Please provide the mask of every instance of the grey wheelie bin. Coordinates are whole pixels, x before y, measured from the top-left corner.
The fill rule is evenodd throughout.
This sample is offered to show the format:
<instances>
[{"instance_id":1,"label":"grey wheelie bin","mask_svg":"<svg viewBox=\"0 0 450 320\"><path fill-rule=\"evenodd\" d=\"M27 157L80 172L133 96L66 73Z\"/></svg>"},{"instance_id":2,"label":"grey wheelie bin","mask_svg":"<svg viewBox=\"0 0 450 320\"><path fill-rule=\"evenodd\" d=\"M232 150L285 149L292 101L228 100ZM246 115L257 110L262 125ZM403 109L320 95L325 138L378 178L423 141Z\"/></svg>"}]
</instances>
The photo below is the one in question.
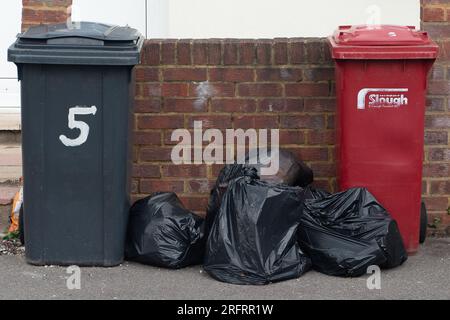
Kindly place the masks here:
<instances>
[{"instance_id":1,"label":"grey wheelie bin","mask_svg":"<svg viewBox=\"0 0 450 320\"><path fill-rule=\"evenodd\" d=\"M26 259L30 264L43 265L115 266L123 261L124 243L129 206L129 135L133 89L132 68L139 63L140 53L144 39L136 29L87 22L33 27L18 36L17 40L8 50L8 60L16 63L21 84L24 193L24 224Z\"/></svg>"}]
</instances>

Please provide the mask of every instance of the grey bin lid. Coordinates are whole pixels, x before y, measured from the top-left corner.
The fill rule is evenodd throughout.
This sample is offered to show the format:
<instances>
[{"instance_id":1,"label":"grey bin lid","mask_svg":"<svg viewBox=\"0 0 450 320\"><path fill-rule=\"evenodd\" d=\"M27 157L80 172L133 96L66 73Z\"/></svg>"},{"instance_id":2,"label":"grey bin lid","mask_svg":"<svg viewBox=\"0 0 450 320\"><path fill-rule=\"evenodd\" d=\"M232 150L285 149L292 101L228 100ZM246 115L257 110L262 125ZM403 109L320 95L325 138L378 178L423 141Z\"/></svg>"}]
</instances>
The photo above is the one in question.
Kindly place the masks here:
<instances>
[{"instance_id":1,"label":"grey bin lid","mask_svg":"<svg viewBox=\"0 0 450 320\"><path fill-rule=\"evenodd\" d=\"M29 28L26 32L19 34L16 41L8 50L8 60L17 64L56 64L79 65L137 65L140 61L140 51L144 42L144 38L136 29L90 22L74 22L70 24L42 25Z\"/></svg>"}]
</instances>

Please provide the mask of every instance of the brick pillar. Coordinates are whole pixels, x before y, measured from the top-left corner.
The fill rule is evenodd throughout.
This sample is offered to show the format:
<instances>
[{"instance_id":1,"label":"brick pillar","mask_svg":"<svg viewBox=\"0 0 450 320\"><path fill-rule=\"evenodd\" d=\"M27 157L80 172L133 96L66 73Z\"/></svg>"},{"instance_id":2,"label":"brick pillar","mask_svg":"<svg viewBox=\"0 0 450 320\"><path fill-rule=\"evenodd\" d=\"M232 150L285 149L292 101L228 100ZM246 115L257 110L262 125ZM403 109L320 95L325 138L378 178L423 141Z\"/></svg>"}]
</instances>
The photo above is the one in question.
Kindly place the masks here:
<instances>
[{"instance_id":1,"label":"brick pillar","mask_svg":"<svg viewBox=\"0 0 450 320\"><path fill-rule=\"evenodd\" d=\"M65 22L70 19L72 0L22 0L23 7L22 12L22 31L24 31L33 25L61 23Z\"/></svg>"},{"instance_id":2,"label":"brick pillar","mask_svg":"<svg viewBox=\"0 0 450 320\"><path fill-rule=\"evenodd\" d=\"M429 33L432 39L436 41L440 48L439 57L430 74L428 91L426 124L424 170L424 196L429 213L429 223L437 233L450 235L450 210L449 206L450 190L450 145L449 141L450 129L450 13L450 0L421 0L421 28Z\"/></svg>"}]
</instances>

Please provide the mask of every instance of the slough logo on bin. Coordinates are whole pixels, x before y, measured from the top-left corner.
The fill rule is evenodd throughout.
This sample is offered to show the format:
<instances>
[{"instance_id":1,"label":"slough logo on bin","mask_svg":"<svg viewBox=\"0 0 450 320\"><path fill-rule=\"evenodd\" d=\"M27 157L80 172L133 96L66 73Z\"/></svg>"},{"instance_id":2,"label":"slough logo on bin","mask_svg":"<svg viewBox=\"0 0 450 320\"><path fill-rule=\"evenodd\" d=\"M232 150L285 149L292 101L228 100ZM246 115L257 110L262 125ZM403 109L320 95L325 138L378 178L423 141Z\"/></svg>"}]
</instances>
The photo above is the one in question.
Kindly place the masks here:
<instances>
[{"instance_id":1,"label":"slough logo on bin","mask_svg":"<svg viewBox=\"0 0 450 320\"><path fill-rule=\"evenodd\" d=\"M357 108L361 110L368 108L397 108L408 105L407 88L365 88L359 91L357 99Z\"/></svg>"}]
</instances>

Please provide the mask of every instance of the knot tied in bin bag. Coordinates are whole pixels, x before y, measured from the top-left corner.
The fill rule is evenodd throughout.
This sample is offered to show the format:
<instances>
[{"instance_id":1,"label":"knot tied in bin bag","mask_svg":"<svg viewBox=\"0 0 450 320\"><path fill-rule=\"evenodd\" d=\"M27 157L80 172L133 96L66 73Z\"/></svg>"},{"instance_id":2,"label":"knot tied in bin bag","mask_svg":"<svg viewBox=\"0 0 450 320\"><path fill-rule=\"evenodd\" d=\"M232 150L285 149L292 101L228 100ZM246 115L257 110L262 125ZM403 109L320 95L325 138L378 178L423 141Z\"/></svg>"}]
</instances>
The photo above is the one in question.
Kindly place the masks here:
<instances>
[{"instance_id":1,"label":"knot tied in bin bag","mask_svg":"<svg viewBox=\"0 0 450 320\"><path fill-rule=\"evenodd\" d=\"M172 193L157 193L145 198L137 201L131 208L126 241L125 256L129 260L151 265L176 269L196 264L201 264L203 260L205 244L203 236L204 219L185 209L176 194Z\"/></svg>"},{"instance_id":2,"label":"knot tied in bin bag","mask_svg":"<svg viewBox=\"0 0 450 320\"><path fill-rule=\"evenodd\" d=\"M223 197L219 211L213 223L207 242L204 267L205 271L217 280L235 284L246 284L261 285L299 277L310 268L310 259L303 255L296 241L296 234L299 223L299 212L302 202L301 193L302 189L278 185L272 185L258 180L256 169L247 168L244 176L231 181Z\"/></svg>"},{"instance_id":3,"label":"knot tied in bin bag","mask_svg":"<svg viewBox=\"0 0 450 320\"><path fill-rule=\"evenodd\" d=\"M301 248L311 258L314 269L328 275L356 277L365 274L369 265L376 265L382 268L392 268L400 265L408 258L396 221L392 219L388 213L376 200L372 194L363 188L356 188L331 195L323 192L307 188L304 193L306 198L298 232L298 240Z\"/></svg>"}]
</instances>

